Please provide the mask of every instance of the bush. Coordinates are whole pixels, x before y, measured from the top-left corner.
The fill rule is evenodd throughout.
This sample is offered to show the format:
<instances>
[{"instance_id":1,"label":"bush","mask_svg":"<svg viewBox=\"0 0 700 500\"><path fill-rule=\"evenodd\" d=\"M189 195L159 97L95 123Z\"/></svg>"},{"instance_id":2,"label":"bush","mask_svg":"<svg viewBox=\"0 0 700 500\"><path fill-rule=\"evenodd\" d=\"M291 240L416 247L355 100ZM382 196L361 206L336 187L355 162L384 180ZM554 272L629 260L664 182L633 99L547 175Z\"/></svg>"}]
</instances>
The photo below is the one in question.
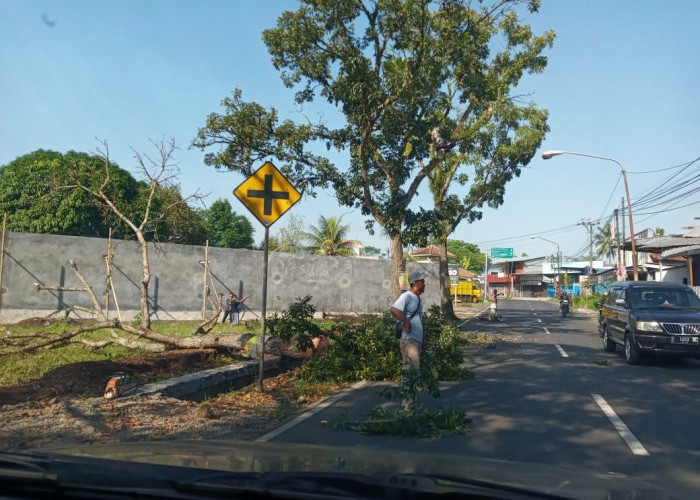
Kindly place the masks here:
<instances>
[{"instance_id":1,"label":"bush","mask_svg":"<svg viewBox=\"0 0 700 500\"><path fill-rule=\"evenodd\" d=\"M428 313L424 315L424 327L428 346L421 357L421 372L424 367L435 371L435 379L445 381L451 381L462 380L469 377L471 373L468 369L460 366L463 361L463 354L467 344L466 339L456 326L452 324L445 324L445 319L439 306L435 305L431 308Z\"/></svg>"},{"instance_id":2,"label":"bush","mask_svg":"<svg viewBox=\"0 0 700 500\"><path fill-rule=\"evenodd\" d=\"M326 336L329 340L326 355L320 357L317 352L300 370L300 379L313 383L334 382L400 380L402 365L399 343L395 338L393 331L394 319L388 312L380 316L364 316L359 324L338 323L322 328L312 320L315 309L311 303L311 296L297 299L282 315L271 318L271 332L285 341L294 341L301 350L312 348L312 337ZM427 347L421 358L421 373L416 387L435 394L439 380L459 380L468 377L470 372L460 367L466 342L456 326L442 324L445 320L438 306L423 315Z\"/></svg>"},{"instance_id":3,"label":"bush","mask_svg":"<svg viewBox=\"0 0 700 500\"><path fill-rule=\"evenodd\" d=\"M315 356L301 368L300 377L312 382L346 382L360 380L398 380L401 368L401 358L397 341L393 335L393 318L387 313L382 316L364 316L360 324L337 324L324 334L328 336L329 342L326 357Z\"/></svg>"},{"instance_id":4,"label":"bush","mask_svg":"<svg viewBox=\"0 0 700 500\"><path fill-rule=\"evenodd\" d=\"M276 313L266 321L266 325L271 335L279 337L282 341L289 342L295 342L298 349L302 351L309 349L313 349L313 344L312 339L323 335L322 329L313 321L313 317L316 310L314 306L310 303L312 298L309 294L303 298L297 297L296 301L290 304L289 308L280 315Z\"/></svg>"},{"instance_id":5,"label":"bush","mask_svg":"<svg viewBox=\"0 0 700 500\"><path fill-rule=\"evenodd\" d=\"M598 304L602 299L603 296L599 294L592 294L594 295L582 296L574 296L573 301L572 307L577 308L581 308L588 309L597 310Z\"/></svg>"}]
</instances>

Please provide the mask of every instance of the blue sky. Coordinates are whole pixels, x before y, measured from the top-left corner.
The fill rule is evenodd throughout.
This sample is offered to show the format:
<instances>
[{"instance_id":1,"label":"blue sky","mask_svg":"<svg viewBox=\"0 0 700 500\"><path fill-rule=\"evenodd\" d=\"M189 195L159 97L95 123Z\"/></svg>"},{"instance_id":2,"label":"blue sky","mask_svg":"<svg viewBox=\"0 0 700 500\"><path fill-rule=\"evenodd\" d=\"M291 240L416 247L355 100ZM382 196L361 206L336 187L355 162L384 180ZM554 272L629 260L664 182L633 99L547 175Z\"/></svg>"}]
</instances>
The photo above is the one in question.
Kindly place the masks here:
<instances>
[{"instance_id":1,"label":"blue sky","mask_svg":"<svg viewBox=\"0 0 700 500\"><path fill-rule=\"evenodd\" d=\"M299 111L281 81L259 36L264 28L273 27L280 12L295 8L296 2L287 0L239 1L126 0L122 1L53 0L0 0L0 166L37 149L95 151L99 139L108 140L112 159L122 167L135 172L132 149L151 153L149 139L174 138L179 145L180 182L184 196L198 190L209 194L208 203L226 197L238 213L250 215L231 192L244 179L236 173L217 172L203 163L204 153L188 146L209 113L222 111L218 104L238 86L246 99L277 107L283 116L299 117ZM672 188L634 212L635 229L662 227L667 233L681 233L684 226L694 225L700 196L696 193L674 199L681 192L694 190L699 161L672 179L672 175L700 156L700 113L697 86L700 76L697 48L700 44L700 1L653 2L636 0L543 0L539 14L525 17L537 33L553 28L558 34L545 73L525 78L518 92L550 111L550 131L541 150L566 150L614 158L626 168L633 205L660 185ZM504 204L498 210L486 209L482 220L472 224L463 223L452 237L477 244L482 248L512 246L517 254L542 255L553 253L555 246L532 235L557 242L565 256L587 251L588 232L579 222L607 219L624 195L619 166L612 162L566 155L543 161L539 154L507 188ZM339 206L331 192L321 192L317 198L305 198L287 213L302 216L307 224L316 224L320 214L344 216L352 238L386 250L389 242L378 233L371 237L364 229L364 218L356 211ZM272 235L286 225L287 214L272 227ZM255 220L256 241L262 240L263 227ZM418 204L429 205L426 186ZM675 187L686 178L686 189Z\"/></svg>"}]
</instances>

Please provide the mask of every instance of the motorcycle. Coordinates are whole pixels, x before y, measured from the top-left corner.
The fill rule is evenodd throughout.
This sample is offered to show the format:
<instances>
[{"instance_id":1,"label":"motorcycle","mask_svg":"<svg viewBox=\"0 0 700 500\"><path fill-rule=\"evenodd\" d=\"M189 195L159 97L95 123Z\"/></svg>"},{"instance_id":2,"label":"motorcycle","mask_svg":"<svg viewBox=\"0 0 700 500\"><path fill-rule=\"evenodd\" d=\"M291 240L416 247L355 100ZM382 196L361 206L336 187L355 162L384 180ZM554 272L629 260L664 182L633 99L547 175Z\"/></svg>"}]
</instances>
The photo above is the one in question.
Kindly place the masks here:
<instances>
[{"instance_id":1,"label":"motorcycle","mask_svg":"<svg viewBox=\"0 0 700 500\"><path fill-rule=\"evenodd\" d=\"M566 317L566 316L569 312L569 300L567 299L562 299L560 302L560 312L562 317Z\"/></svg>"}]
</instances>

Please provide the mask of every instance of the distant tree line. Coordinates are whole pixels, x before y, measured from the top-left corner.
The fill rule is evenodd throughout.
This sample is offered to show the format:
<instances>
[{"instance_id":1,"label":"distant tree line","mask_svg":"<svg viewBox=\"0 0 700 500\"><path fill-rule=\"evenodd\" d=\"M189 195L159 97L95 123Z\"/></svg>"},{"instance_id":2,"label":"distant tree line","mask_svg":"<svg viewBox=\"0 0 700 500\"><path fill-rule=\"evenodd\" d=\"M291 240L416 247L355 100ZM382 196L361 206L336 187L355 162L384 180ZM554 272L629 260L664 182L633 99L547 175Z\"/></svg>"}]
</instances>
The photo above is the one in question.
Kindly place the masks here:
<instances>
[{"instance_id":1,"label":"distant tree line","mask_svg":"<svg viewBox=\"0 0 700 500\"><path fill-rule=\"evenodd\" d=\"M131 220L138 221L142 218L149 200L150 183L137 180L128 172L112 162L106 164L101 156L72 151L63 154L54 151L36 150L0 167L0 213L7 214L7 231L94 237L108 237L111 228L113 238L124 239L133 237L133 233L113 211L83 189L71 189L79 183L96 190L103 189L108 197L114 201L117 208ZM149 241L202 245L208 240L213 247L252 248L254 228L246 217L235 213L228 200L218 199L207 208L197 209L184 202L177 184L158 184L150 206L151 213L155 214L144 233Z\"/></svg>"}]
</instances>

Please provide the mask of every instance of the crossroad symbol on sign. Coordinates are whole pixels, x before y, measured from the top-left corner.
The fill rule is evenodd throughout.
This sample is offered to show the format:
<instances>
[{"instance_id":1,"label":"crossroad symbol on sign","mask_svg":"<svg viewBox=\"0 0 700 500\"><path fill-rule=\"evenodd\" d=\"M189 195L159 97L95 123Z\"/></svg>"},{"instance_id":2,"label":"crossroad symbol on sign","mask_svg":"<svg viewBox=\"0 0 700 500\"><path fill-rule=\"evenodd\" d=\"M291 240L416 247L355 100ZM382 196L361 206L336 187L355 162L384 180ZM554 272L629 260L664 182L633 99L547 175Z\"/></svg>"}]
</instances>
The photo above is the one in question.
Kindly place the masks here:
<instances>
[{"instance_id":1,"label":"crossroad symbol on sign","mask_svg":"<svg viewBox=\"0 0 700 500\"><path fill-rule=\"evenodd\" d=\"M300 199L300 195L284 176L271 162L266 162L263 166L236 188L234 194L264 226L270 226Z\"/></svg>"},{"instance_id":2,"label":"crossroad symbol on sign","mask_svg":"<svg viewBox=\"0 0 700 500\"><path fill-rule=\"evenodd\" d=\"M274 191L272 187L273 181L273 174L264 174L264 190L247 189L247 196L250 198L263 198L263 215L268 216L272 215L272 199L282 199L289 200L289 192L283 191Z\"/></svg>"}]
</instances>

